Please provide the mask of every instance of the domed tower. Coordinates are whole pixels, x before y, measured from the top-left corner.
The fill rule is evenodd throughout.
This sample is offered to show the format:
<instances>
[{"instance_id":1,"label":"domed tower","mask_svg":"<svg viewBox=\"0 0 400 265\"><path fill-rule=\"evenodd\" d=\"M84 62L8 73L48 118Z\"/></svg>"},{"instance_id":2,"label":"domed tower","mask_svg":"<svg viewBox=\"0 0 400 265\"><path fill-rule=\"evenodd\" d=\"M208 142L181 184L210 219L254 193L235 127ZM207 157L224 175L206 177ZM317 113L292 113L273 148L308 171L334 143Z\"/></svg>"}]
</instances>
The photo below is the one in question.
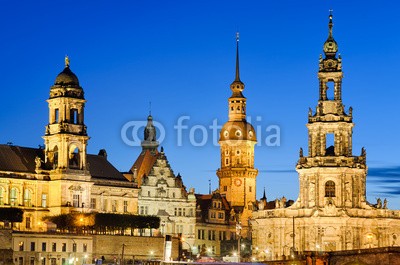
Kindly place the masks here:
<instances>
[{"instance_id":1,"label":"domed tower","mask_svg":"<svg viewBox=\"0 0 400 265\"><path fill-rule=\"evenodd\" d=\"M86 101L84 98L84 92L76 75L71 71L68 57L65 57L65 68L56 78L54 85L50 88L50 96L48 100L49 112L49 122L47 126L44 138L45 142L45 163L50 169L68 172L79 172L86 171L86 153L88 137L84 120L84 106Z\"/></svg>"},{"instance_id":2,"label":"domed tower","mask_svg":"<svg viewBox=\"0 0 400 265\"><path fill-rule=\"evenodd\" d=\"M319 80L319 99L315 113L310 108L308 118L308 156L304 156L301 149L297 170L299 174L300 186L299 202L303 208L323 207L328 206L361 208L366 205L365 185L366 177L366 153L363 147L360 156L352 156L352 130L354 125L352 121L352 107L345 111L342 99L342 80L343 76L341 56L337 54L338 46L333 36L333 16L330 12L328 26L329 30L328 37L323 46L324 56L320 55L318 76Z\"/></svg>"},{"instance_id":3,"label":"domed tower","mask_svg":"<svg viewBox=\"0 0 400 265\"><path fill-rule=\"evenodd\" d=\"M256 200L256 177L258 172L254 167L254 145L257 143L255 131L252 125L246 121L246 99L242 93L244 89L244 83L240 80L239 69L239 39L237 35L236 42L236 76L230 87L232 91L232 96L228 99L229 109L229 119L221 129L219 141L221 154L221 167L216 171L219 178L219 190L221 194L225 196L230 205L235 208L236 212L241 212L241 220L247 220L251 215L253 204Z\"/></svg>"}]
</instances>

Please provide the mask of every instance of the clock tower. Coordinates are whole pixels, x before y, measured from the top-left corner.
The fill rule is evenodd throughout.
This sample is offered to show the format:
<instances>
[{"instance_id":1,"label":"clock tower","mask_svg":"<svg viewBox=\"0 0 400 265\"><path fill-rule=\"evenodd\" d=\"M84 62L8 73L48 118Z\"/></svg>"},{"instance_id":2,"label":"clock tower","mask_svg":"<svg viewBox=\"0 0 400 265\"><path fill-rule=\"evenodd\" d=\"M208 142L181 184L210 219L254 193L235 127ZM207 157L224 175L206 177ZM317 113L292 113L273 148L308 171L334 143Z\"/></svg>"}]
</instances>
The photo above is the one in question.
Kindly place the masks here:
<instances>
[{"instance_id":1,"label":"clock tower","mask_svg":"<svg viewBox=\"0 0 400 265\"><path fill-rule=\"evenodd\" d=\"M257 143L255 131L252 125L246 121L246 99L242 93L244 89L244 83L240 80L239 69L239 39L237 34L236 43L236 74L235 79L230 86L232 94L228 101L229 111L229 120L225 123L220 132L220 136L219 140L221 156L221 167L216 171L219 178L219 190L222 195L225 196L230 205L240 217L242 226L247 226L247 220L251 215L253 208L253 204L256 200L256 177L259 171L254 168L254 145Z\"/></svg>"}]
</instances>

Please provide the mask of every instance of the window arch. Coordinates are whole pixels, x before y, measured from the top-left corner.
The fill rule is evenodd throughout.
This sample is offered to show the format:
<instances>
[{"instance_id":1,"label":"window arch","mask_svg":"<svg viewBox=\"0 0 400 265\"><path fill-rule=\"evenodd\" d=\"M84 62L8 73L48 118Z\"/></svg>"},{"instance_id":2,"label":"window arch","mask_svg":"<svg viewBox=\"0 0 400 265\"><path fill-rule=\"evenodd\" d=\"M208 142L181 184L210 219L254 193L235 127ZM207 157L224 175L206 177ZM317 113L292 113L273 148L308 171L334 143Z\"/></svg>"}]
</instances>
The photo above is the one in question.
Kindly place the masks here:
<instances>
[{"instance_id":1,"label":"window arch","mask_svg":"<svg viewBox=\"0 0 400 265\"><path fill-rule=\"evenodd\" d=\"M71 150L69 157L69 167L72 168L80 168L80 151L78 147L72 146L70 150Z\"/></svg>"},{"instance_id":2,"label":"window arch","mask_svg":"<svg viewBox=\"0 0 400 265\"><path fill-rule=\"evenodd\" d=\"M17 187L16 189L15 187L10 189L9 200L11 206L17 206L18 204L17 195L18 197L18 192Z\"/></svg>"},{"instance_id":3,"label":"window arch","mask_svg":"<svg viewBox=\"0 0 400 265\"><path fill-rule=\"evenodd\" d=\"M32 203L31 202L32 198L32 194L31 190L27 189L25 189L24 192L24 206L27 207L31 207Z\"/></svg>"},{"instance_id":4,"label":"window arch","mask_svg":"<svg viewBox=\"0 0 400 265\"><path fill-rule=\"evenodd\" d=\"M325 197L335 197L335 183L332 181L330 180L325 183Z\"/></svg>"},{"instance_id":5,"label":"window arch","mask_svg":"<svg viewBox=\"0 0 400 265\"><path fill-rule=\"evenodd\" d=\"M53 149L53 163L55 169L58 165L58 148L56 145Z\"/></svg>"}]
</instances>

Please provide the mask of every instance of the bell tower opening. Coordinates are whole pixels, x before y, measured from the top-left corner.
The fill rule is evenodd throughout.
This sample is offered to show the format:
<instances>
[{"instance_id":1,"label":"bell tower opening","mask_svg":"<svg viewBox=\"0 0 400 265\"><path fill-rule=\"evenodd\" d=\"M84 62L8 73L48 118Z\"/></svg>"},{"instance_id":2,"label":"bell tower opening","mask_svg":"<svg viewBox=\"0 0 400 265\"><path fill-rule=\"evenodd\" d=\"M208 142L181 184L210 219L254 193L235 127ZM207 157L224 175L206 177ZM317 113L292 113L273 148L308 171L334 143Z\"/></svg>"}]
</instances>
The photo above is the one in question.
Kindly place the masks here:
<instances>
[{"instance_id":1,"label":"bell tower opening","mask_svg":"<svg viewBox=\"0 0 400 265\"><path fill-rule=\"evenodd\" d=\"M72 151L69 156L69 167L72 168L79 168L80 166L80 164L79 149L76 147L72 149Z\"/></svg>"},{"instance_id":2,"label":"bell tower opening","mask_svg":"<svg viewBox=\"0 0 400 265\"><path fill-rule=\"evenodd\" d=\"M326 90L327 100L334 100L335 98L335 82L333 81L328 81L326 84Z\"/></svg>"},{"instance_id":3,"label":"bell tower opening","mask_svg":"<svg viewBox=\"0 0 400 265\"><path fill-rule=\"evenodd\" d=\"M325 155L330 156L336 155L335 154L335 138L333 133L327 133L325 136Z\"/></svg>"}]
</instances>

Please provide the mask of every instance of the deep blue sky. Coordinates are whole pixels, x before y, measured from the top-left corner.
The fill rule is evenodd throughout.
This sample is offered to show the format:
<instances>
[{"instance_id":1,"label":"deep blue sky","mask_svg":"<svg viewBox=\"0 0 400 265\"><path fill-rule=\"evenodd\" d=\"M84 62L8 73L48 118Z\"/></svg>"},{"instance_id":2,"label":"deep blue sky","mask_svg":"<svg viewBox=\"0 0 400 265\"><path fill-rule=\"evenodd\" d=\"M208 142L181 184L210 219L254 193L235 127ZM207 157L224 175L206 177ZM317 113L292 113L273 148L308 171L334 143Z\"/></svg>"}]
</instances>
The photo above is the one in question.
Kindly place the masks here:
<instances>
[{"instance_id":1,"label":"deep blue sky","mask_svg":"<svg viewBox=\"0 0 400 265\"><path fill-rule=\"evenodd\" d=\"M140 152L140 147L128 147L121 139L121 128L126 122L146 119L151 100L153 117L166 128L166 140L162 143L175 174L180 172L187 187L195 187L197 192L208 193L208 179L212 179L212 187L216 189L218 181L215 172L220 162L219 147L213 145L211 139L205 147L195 147L189 144L189 130L183 131L183 146L177 147L177 134L174 126L180 116L189 115L191 120L184 122L191 127L197 125L209 126L215 118L220 125L227 120L227 99L230 95L229 85L234 80L235 46L235 31L240 30L241 79L246 85L244 93L248 100L247 110L255 126L262 128L263 134L257 137L263 141L267 135L265 128L273 123L281 128L281 143L279 147L256 146L255 165L260 171L257 182L258 198L265 186L269 200L284 196L295 199L298 193L298 178L294 170L300 146L307 150L307 132L306 127L308 107L316 108L318 96L318 58L327 35L328 9L334 8L334 35L342 55L345 78L343 82L343 101L347 107L352 106L355 124L353 141L355 154L359 155L362 146L366 146L370 171L367 181L367 194L370 201L375 203L376 197L389 197L389 208L400 208L400 185L399 92L400 54L399 17L400 3L396 1L341 1L337 0L283 1L207 1L60 1L2 1L0 3L1 56L0 67L2 92L0 108L0 143L12 142L16 145L36 147L41 144L48 115L46 99L56 76L64 68L64 54L70 55L72 70L77 74L84 89L87 101L85 121L91 138L88 148L90 153L97 153L102 147L107 150L111 162L121 171L128 170ZM254 121L258 115L262 121Z\"/></svg>"}]
</instances>

